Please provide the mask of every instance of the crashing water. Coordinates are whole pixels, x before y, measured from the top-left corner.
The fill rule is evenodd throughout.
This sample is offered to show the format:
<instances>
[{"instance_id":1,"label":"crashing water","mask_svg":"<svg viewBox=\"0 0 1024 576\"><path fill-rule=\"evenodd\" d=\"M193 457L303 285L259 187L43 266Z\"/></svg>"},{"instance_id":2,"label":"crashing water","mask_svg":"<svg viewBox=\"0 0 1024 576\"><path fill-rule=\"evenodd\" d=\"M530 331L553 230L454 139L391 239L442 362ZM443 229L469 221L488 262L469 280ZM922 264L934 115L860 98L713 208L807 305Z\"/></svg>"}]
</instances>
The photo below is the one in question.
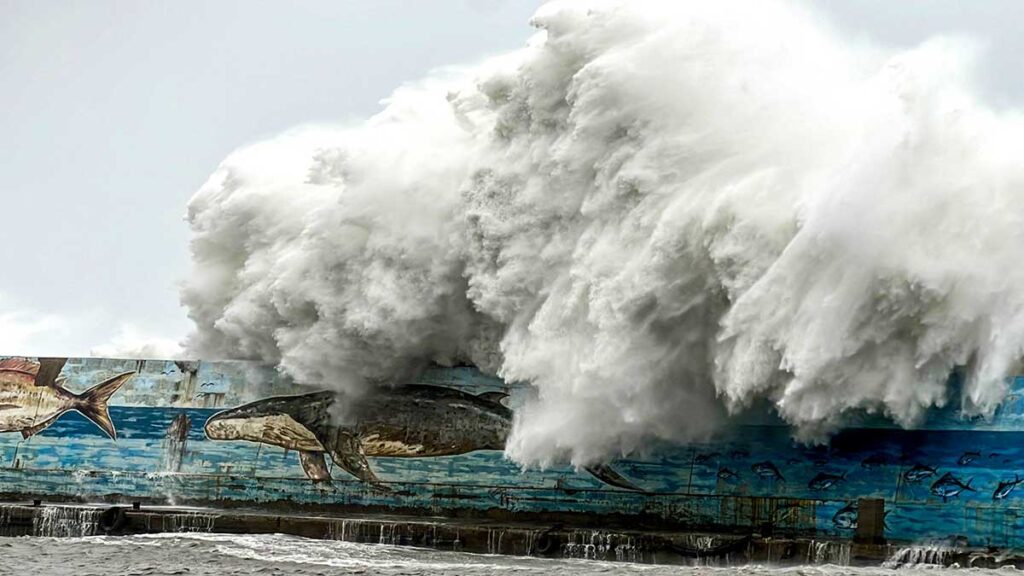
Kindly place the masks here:
<instances>
[{"instance_id":1,"label":"crashing water","mask_svg":"<svg viewBox=\"0 0 1024 576\"><path fill-rule=\"evenodd\" d=\"M963 39L934 38L906 51L875 47L841 37L795 2L764 0L689 1L577 0L548 3L532 19L538 33L522 50L399 87L380 114L360 125L300 129L232 153L188 204L194 264L182 297L198 327L189 344L195 355L263 360L301 381L359 393L381 382L398 382L426 364L468 361L509 381L528 382L537 392L518 412L506 454L526 466L569 460L578 465L637 451L654 439L683 442L711 434L732 413L765 401L806 439L821 440L863 411L884 414L901 425L915 425L930 409L950 402L949 373L963 365L965 412L990 415L1007 392L1006 381L1024 352L1024 163L1024 115L979 102L970 80L975 47Z\"/></svg>"},{"instance_id":2,"label":"crashing water","mask_svg":"<svg viewBox=\"0 0 1024 576\"><path fill-rule=\"evenodd\" d=\"M589 531L578 530L571 533L566 541L561 547L561 554L564 558L640 562L644 560L643 553L636 545L636 537L610 532L593 530Z\"/></svg>"},{"instance_id":3,"label":"crashing water","mask_svg":"<svg viewBox=\"0 0 1024 576\"><path fill-rule=\"evenodd\" d=\"M920 566L924 565L943 566L947 565L952 555L956 553L956 549L942 544L928 544L924 545L916 545L899 548L882 564L886 568L902 568L908 566Z\"/></svg>"},{"instance_id":4,"label":"crashing water","mask_svg":"<svg viewBox=\"0 0 1024 576\"><path fill-rule=\"evenodd\" d=\"M99 534L99 520L105 509L100 508L91 508L71 506L48 506L36 509L32 522L32 534L36 536L55 537L81 537Z\"/></svg>"},{"instance_id":5,"label":"crashing water","mask_svg":"<svg viewBox=\"0 0 1024 576\"><path fill-rule=\"evenodd\" d=\"M825 541L812 541L808 545L808 555L807 559L808 563L818 565L822 564L847 565L850 563L851 545L849 542Z\"/></svg>"},{"instance_id":6,"label":"crashing water","mask_svg":"<svg viewBox=\"0 0 1024 576\"><path fill-rule=\"evenodd\" d=\"M161 528L162 532L211 532L213 528L217 515L194 512L183 513L165 514L160 516Z\"/></svg>"},{"instance_id":7,"label":"crashing water","mask_svg":"<svg viewBox=\"0 0 1024 576\"><path fill-rule=\"evenodd\" d=\"M408 538L399 524L385 523L373 526L362 520L340 520L330 527L328 540L313 540L285 535L235 535L211 533L218 515L199 511L163 515L145 529L160 532L133 536L103 536L102 507L51 506L34 508L2 506L0 510L0 543L9 558L26 557L25 567L47 574L92 574L115 568L120 572L167 574L251 574L283 571L296 574L359 573L422 575L441 574L485 574L495 570L529 574L791 574L880 574L898 568L903 574L926 568L929 574L938 574L957 557L968 566L992 566L1011 557L995 558L985 554L966 555L946 541L890 548L889 558L878 568L850 568L851 548L850 542L810 541L802 565L777 567L746 563L741 553L735 557L721 550L740 540L704 535L685 535L676 541L676 552L687 551L672 560L672 566L658 567L658 552L645 551L636 537L597 530L572 531L557 551L557 559L524 555L502 544L506 534L517 529L495 528L487 534L487 554L460 553L458 535L452 543L456 552L401 546ZM92 566L79 563L79 557L107 556L107 546L118 546L130 558L118 567L105 563L98 572L90 572ZM13 511L31 510L27 525L19 533ZM374 544L348 542L344 539L369 535L372 527ZM200 572L189 566L194 562L203 562ZM0 575L12 573L0 565ZM32 534L13 538L17 534Z\"/></svg>"},{"instance_id":8,"label":"crashing water","mask_svg":"<svg viewBox=\"0 0 1024 576\"><path fill-rule=\"evenodd\" d=\"M895 572L887 568L858 568L830 565L778 568L754 565L721 568L698 566L659 566L570 559L558 560L523 557L442 552L414 548L315 540L281 535L235 535L187 533L120 537L98 536L79 538L56 538L42 537L0 538L4 561L0 565L0 576L31 574L90 576L109 576L113 574L173 574L212 575L287 574L303 576L358 574L425 576L458 574L464 576L504 574L557 576L596 575L698 576L703 575L825 576L840 575L861 576L890 575ZM979 573L993 574L974 569L946 569L931 567L906 567L898 572L905 576Z\"/></svg>"}]
</instances>

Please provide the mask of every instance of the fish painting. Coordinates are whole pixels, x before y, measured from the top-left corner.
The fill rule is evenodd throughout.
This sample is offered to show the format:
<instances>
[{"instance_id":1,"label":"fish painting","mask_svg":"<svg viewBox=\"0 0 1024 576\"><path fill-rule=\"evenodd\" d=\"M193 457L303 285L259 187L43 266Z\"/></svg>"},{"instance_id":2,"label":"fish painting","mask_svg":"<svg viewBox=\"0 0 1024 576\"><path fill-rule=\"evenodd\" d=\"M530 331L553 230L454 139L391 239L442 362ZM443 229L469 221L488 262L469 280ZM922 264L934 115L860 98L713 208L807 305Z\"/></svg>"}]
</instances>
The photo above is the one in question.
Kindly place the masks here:
<instances>
[{"instance_id":1,"label":"fish painting","mask_svg":"<svg viewBox=\"0 0 1024 576\"><path fill-rule=\"evenodd\" d=\"M841 529L856 529L858 525L858 507L857 502L850 502L842 508L833 516L832 521L835 527Z\"/></svg>"},{"instance_id":2,"label":"fish painting","mask_svg":"<svg viewBox=\"0 0 1024 576\"><path fill-rule=\"evenodd\" d=\"M737 472L729 468L725 467L720 467L717 474L718 479L725 481L739 480L739 476Z\"/></svg>"},{"instance_id":3,"label":"fish painting","mask_svg":"<svg viewBox=\"0 0 1024 576\"><path fill-rule=\"evenodd\" d=\"M959 466L966 466L981 456L981 453L977 451L967 451L962 454L959 458L957 462Z\"/></svg>"},{"instance_id":4,"label":"fish painting","mask_svg":"<svg viewBox=\"0 0 1024 576\"><path fill-rule=\"evenodd\" d=\"M852 530L858 528L859 514L858 502L854 501L848 503L835 514L832 519L833 524L837 529ZM886 510L883 514L883 528L889 528L886 519L892 510Z\"/></svg>"},{"instance_id":5,"label":"fish painting","mask_svg":"<svg viewBox=\"0 0 1024 576\"><path fill-rule=\"evenodd\" d=\"M919 483L928 478L937 474L937 470L934 468L920 464L915 464L912 468L908 470L903 474L903 478L909 483Z\"/></svg>"},{"instance_id":6,"label":"fish painting","mask_svg":"<svg viewBox=\"0 0 1024 576\"><path fill-rule=\"evenodd\" d=\"M964 491L975 491L970 485L971 479L964 483L948 472L933 484L930 489L931 493L942 498L943 502L949 501L947 500L958 496Z\"/></svg>"},{"instance_id":7,"label":"fish painting","mask_svg":"<svg viewBox=\"0 0 1024 576\"><path fill-rule=\"evenodd\" d=\"M29 438L47 428L66 412L75 410L98 427L110 438L116 440L117 433L108 411L108 399L136 373L126 372L111 377L81 393L75 393L64 388L64 381L59 374L66 360L61 358L44 358L37 361L21 358L8 358L0 362L0 432L20 432L24 438Z\"/></svg>"},{"instance_id":8,"label":"fish painting","mask_svg":"<svg viewBox=\"0 0 1024 576\"><path fill-rule=\"evenodd\" d=\"M763 479L785 481L784 477L775 465L770 461L764 461L753 464L750 469L758 476Z\"/></svg>"},{"instance_id":9,"label":"fish painting","mask_svg":"<svg viewBox=\"0 0 1024 576\"><path fill-rule=\"evenodd\" d=\"M845 480L846 474L844 473L840 475L832 474L823 472L816 475L808 484L808 489L815 491L821 491L829 489L836 484Z\"/></svg>"},{"instance_id":10,"label":"fish painting","mask_svg":"<svg viewBox=\"0 0 1024 576\"><path fill-rule=\"evenodd\" d=\"M1008 497L1013 490L1024 480L1020 479L1019 475L1015 475L1014 481L1000 481L993 493L992 498L995 501L1002 500Z\"/></svg>"},{"instance_id":11,"label":"fish painting","mask_svg":"<svg viewBox=\"0 0 1024 576\"><path fill-rule=\"evenodd\" d=\"M425 385L407 385L379 390L341 406L344 395L329 391L268 398L216 413L208 419L204 427L205 435L212 440L240 440L268 444L300 452L300 465L313 482L327 481L331 478L323 455L329 455L336 466L360 480L383 490L387 490L367 461L367 457L417 458L458 455L481 450L503 450L512 425L512 411L500 402L506 395L497 391L475 395L447 387ZM583 469L608 485L639 492L643 491L608 465L596 464Z\"/></svg>"}]
</instances>

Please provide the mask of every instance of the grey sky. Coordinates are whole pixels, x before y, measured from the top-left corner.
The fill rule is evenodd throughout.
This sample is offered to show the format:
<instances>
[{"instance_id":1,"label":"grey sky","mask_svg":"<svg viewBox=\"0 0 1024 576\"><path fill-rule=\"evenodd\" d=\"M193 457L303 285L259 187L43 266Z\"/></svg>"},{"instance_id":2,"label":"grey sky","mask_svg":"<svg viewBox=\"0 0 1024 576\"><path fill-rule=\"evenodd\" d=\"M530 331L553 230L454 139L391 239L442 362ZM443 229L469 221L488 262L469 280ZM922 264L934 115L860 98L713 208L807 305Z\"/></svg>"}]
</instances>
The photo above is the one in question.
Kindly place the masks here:
<instances>
[{"instance_id":1,"label":"grey sky","mask_svg":"<svg viewBox=\"0 0 1024 576\"><path fill-rule=\"evenodd\" d=\"M117 336L180 338L190 327L178 302L176 284L188 271L187 228L182 218L186 201L223 157L237 147L304 122L340 122L366 116L378 110L378 101L403 81L419 78L438 65L472 62L486 55L521 46L532 32L527 22L537 3L517 0L408 0L271 2L246 0L152 2L112 1L0 0L0 197L5 214L0 240L5 272L0 277L0 353L80 354ZM845 34L893 45L911 45L939 32L967 33L990 45L979 79L986 98L1000 107L1024 102L1024 41L1019 33L1024 4L1016 0L818 0L813 3Z\"/></svg>"}]
</instances>

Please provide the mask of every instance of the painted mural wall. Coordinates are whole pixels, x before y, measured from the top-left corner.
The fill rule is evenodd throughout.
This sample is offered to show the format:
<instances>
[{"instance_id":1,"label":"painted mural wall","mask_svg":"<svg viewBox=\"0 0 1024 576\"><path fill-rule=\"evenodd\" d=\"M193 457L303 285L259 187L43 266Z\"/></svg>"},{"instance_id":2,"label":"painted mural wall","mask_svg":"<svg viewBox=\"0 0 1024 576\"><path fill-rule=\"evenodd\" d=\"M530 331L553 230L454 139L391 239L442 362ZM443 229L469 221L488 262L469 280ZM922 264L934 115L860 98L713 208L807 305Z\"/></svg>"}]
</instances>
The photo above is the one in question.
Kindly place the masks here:
<instances>
[{"instance_id":1,"label":"painted mural wall","mask_svg":"<svg viewBox=\"0 0 1024 576\"><path fill-rule=\"evenodd\" d=\"M178 504L222 504L357 508L427 513L590 514L635 517L639 526L665 525L851 537L857 525L857 499L879 497L886 502L886 536L893 540L956 539L973 545L1024 546L1024 487L1024 377L1014 380L1008 400L991 421L965 420L955 405L934 412L920 430L901 430L879 419L867 418L834 438L829 446L809 447L792 442L787 428L766 415L749 417L711 443L693 446L653 446L644 458L618 460L578 471L570 467L523 471L502 456L514 412L530 392L529 387L507 384L471 368L435 368L426 371L416 383L391 389L359 402L350 402L326 390L299 390L274 373L246 363L100 359L48 359L0 357L0 493L4 498L56 497L86 500L141 499Z\"/></svg>"}]
</instances>

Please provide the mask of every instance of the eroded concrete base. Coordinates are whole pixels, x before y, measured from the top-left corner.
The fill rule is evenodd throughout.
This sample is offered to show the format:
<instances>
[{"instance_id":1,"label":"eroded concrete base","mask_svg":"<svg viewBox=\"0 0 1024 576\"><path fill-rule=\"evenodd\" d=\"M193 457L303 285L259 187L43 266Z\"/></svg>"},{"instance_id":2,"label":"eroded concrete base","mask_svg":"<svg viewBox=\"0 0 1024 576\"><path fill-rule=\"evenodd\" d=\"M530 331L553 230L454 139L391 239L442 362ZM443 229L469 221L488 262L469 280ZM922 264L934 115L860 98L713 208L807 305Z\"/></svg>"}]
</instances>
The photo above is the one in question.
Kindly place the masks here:
<instances>
[{"instance_id":1,"label":"eroded concrete base","mask_svg":"<svg viewBox=\"0 0 1024 576\"><path fill-rule=\"evenodd\" d=\"M662 564L739 565L751 563L787 565L812 564L863 565L922 563L987 567L1011 566L1024 567L1024 558L993 551L915 548L888 544L747 535L590 528L582 529L562 525L542 526L499 521L374 515L321 516L308 514L286 514L247 510L169 507L165 506L55 505L11 503L0 505L0 535L74 536L117 535L174 532L210 532L244 534L278 533L317 539L419 547L475 553L588 559Z\"/></svg>"}]
</instances>

